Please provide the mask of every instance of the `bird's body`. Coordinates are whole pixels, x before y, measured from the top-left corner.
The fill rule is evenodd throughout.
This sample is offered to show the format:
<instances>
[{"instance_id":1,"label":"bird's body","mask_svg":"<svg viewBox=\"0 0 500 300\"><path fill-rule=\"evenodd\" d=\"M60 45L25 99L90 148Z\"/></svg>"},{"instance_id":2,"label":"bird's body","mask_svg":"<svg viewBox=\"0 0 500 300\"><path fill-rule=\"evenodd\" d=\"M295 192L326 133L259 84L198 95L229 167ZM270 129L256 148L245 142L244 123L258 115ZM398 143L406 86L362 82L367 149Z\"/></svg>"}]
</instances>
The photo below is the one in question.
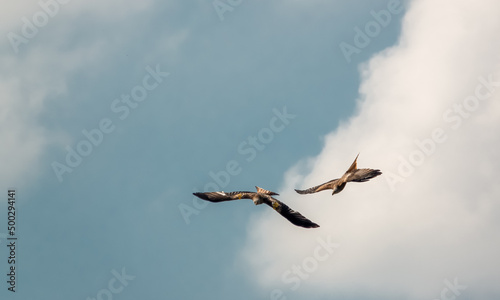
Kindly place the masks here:
<instances>
[{"instance_id":1,"label":"bird's body","mask_svg":"<svg viewBox=\"0 0 500 300\"><path fill-rule=\"evenodd\" d=\"M252 196L252 201L253 201L255 205L259 205L263 203L264 203L264 198L257 194L253 197Z\"/></svg>"},{"instance_id":2,"label":"bird's body","mask_svg":"<svg viewBox=\"0 0 500 300\"><path fill-rule=\"evenodd\" d=\"M201 199L213 202L219 202L246 199L251 199L256 206L264 203L271 207L292 223L295 225L306 228L315 228L320 226L306 218L298 212L290 208L285 204L274 198L271 196L279 194L257 187L256 186L257 192L242 191L228 192L216 192L194 193L193 194Z\"/></svg>"},{"instance_id":3,"label":"bird's body","mask_svg":"<svg viewBox=\"0 0 500 300\"><path fill-rule=\"evenodd\" d=\"M369 169L357 169L357 161L359 154L351 165L349 169L345 172L341 178L331 180L327 182L317 186L315 186L305 190L299 190L295 189L296 192L300 194L309 194L319 192L325 190L332 189L332 195L336 194L342 191L345 187L348 182L364 182L382 174L381 170Z\"/></svg>"}]
</instances>

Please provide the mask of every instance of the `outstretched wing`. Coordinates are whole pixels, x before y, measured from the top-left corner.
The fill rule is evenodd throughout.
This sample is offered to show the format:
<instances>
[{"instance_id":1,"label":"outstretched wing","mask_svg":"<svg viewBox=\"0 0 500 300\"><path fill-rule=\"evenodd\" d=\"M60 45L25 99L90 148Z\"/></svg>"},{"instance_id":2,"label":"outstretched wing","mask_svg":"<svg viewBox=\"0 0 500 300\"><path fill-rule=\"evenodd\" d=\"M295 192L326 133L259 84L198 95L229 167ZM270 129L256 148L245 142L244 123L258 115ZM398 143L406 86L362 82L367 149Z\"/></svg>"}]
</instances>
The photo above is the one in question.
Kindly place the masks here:
<instances>
[{"instance_id":1,"label":"outstretched wing","mask_svg":"<svg viewBox=\"0 0 500 300\"><path fill-rule=\"evenodd\" d=\"M305 190L299 190L295 189L296 192L300 194L309 194L318 192L329 189L332 189L333 185L340 179L334 179L330 181L317 186L312 187Z\"/></svg>"},{"instance_id":2,"label":"outstretched wing","mask_svg":"<svg viewBox=\"0 0 500 300\"><path fill-rule=\"evenodd\" d=\"M242 191L232 192L227 193L222 191L218 192L203 192L205 193L197 192L192 194L204 200L206 200L212 202L218 202L235 200L244 199L251 199L252 197L253 192Z\"/></svg>"},{"instance_id":3,"label":"outstretched wing","mask_svg":"<svg viewBox=\"0 0 500 300\"><path fill-rule=\"evenodd\" d=\"M363 182L367 181L372 178L373 178L382 174L383 173L379 170L369 169L358 169L351 173L347 179L347 182Z\"/></svg>"},{"instance_id":4,"label":"outstretched wing","mask_svg":"<svg viewBox=\"0 0 500 300\"><path fill-rule=\"evenodd\" d=\"M347 173L352 172L357 169L357 160L359 156L359 152L358 154L353 162L349 168L346 172Z\"/></svg>"},{"instance_id":5,"label":"outstretched wing","mask_svg":"<svg viewBox=\"0 0 500 300\"><path fill-rule=\"evenodd\" d=\"M316 228L320 226L308 219L298 212L292 209L285 204L274 198L270 197L264 200L265 203L271 207L288 220L295 225L306 228Z\"/></svg>"}]
</instances>

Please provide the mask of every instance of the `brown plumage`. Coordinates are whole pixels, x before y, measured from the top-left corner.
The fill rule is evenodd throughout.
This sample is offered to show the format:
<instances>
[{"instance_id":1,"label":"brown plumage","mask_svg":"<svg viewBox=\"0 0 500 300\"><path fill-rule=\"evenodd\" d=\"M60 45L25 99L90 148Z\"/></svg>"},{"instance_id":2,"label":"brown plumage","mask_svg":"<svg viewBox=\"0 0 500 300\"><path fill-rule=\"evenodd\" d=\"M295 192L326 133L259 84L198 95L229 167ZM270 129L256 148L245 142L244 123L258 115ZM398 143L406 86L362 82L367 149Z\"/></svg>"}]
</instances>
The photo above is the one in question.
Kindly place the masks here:
<instances>
[{"instance_id":1,"label":"brown plumage","mask_svg":"<svg viewBox=\"0 0 500 300\"><path fill-rule=\"evenodd\" d=\"M339 193L343 190L347 182L364 182L382 174L381 170L369 169L357 169L357 160L359 154L349 168L344 174L341 178L335 179L332 180L317 186L312 187L304 190L299 190L295 189L296 192L300 194L309 194L319 192L324 190L333 189L332 195Z\"/></svg>"},{"instance_id":2,"label":"brown plumage","mask_svg":"<svg viewBox=\"0 0 500 300\"><path fill-rule=\"evenodd\" d=\"M212 202L219 202L245 199L249 199L253 200L254 204L257 205L264 203L271 207L288 220L295 225L306 228L317 228L319 225L311 221L296 211L295 211L280 201L271 196L279 194L257 187L256 185L257 192L240 191L230 192L227 193L222 191L218 192L192 193L196 196L204 200Z\"/></svg>"}]
</instances>

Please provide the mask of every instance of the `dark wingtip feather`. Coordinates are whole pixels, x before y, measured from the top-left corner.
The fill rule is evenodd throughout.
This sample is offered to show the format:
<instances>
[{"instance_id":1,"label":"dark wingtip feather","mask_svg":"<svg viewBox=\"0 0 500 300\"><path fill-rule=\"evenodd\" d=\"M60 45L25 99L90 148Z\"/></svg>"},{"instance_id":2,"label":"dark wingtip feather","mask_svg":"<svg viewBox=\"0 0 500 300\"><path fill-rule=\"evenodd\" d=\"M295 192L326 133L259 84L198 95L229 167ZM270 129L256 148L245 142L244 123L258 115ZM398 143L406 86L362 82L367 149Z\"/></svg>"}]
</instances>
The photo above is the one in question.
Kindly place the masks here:
<instances>
[{"instance_id":1,"label":"dark wingtip feather","mask_svg":"<svg viewBox=\"0 0 500 300\"><path fill-rule=\"evenodd\" d=\"M299 214L301 218L299 219L289 219L290 222L297 226L303 227L304 228L316 228L320 227L319 225L310 220L303 216L298 213Z\"/></svg>"},{"instance_id":2,"label":"dark wingtip feather","mask_svg":"<svg viewBox=\"0 0 500 300\"><path fill-rule=\"evenodd\" d=\"M205 193L196 192L192 194L204 200L206 200L210 201L208 197Z\"/></svg>"},{"instance_id":3,"label":"dark wingtip feather","mask_svg":"<svg viewBox=\"0 0 500 300\"><path fill-rule=\"evenodd\" d=\"M310 220L306 218L300 222L296 222L295 225L305 228L316 228L320 227L319 225Z\"/></svg>"},{"instance_id":4,"label":"dark wingtip feather","mask_svg":"<svg viewBox=\"0 0 500 300\"><path fill-rule=\"evenodd\" d=\"M306 191L304 190L293 189L299 194L306 194Z\"/></svg>"},{"instance_id":5,"label":"dark wingtip feather","mask_svg":"<svg viewBox=\"0 0 500 300\"><path fill-rule=\"evenodd\" d=\"M370 178L373 178L382 174L382 172L380 170L376 169L377 170L373 170L372 177Z\"/></svg>"},{"instance_id":6,"label":"dark wingtip feather","mask_svg":"<svg viewBox=\"0 0 500 300\"><path fill-rule=\"evenodd\" d=\"M316 228L321 227L317 224L312 222L311 226L307 228Z\"/></svg>"}]
</instances>

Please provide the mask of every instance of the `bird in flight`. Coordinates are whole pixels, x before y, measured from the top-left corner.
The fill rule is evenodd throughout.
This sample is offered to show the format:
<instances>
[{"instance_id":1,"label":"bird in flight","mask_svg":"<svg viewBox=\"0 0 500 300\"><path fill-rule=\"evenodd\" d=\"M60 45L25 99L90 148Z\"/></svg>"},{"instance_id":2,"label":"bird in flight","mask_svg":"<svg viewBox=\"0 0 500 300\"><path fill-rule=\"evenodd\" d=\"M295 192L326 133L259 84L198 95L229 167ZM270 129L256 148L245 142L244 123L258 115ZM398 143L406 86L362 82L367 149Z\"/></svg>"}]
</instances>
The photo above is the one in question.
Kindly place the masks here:
<instances>
[{"instance_id":1,"label":"bird in flight","mask_svg":"<svg viewBox=\"0 0 500 300\"><path fill-rule=\"evenodd\" d=\"M358 155L350 167L341 178L335 179L332 180L317 186L312 187L305 190L299 190L295 189L296 192L300 194L309 194L319 192L324 190L333 189L332 195L339 193L343 190L347 182L364 182L370 179L382 174L383 173L379 170L364 168L366 169L357 169L357 161Z\"/></svg>"},{"instance_id":2,"label":"bird in flight","mask_svg":"<svg viewBox=\"0 0 500 300\"><path fill-rule=\"evenodd\" d=\"M257 192L240 191L230 192L227 193L222 191L218 192L206 192L202 193L198 192L193 194L201 199L213 202L219 202L244 199L249 199L253 200L254 204L257 205L264 203L271 207L288 220L295 225L306 228L317 228L319 225L311 221L299 213L280 201L272 197L274 195L278 195L278 194L261 188L256 186Z\"/></svg>"}]
</instances>

